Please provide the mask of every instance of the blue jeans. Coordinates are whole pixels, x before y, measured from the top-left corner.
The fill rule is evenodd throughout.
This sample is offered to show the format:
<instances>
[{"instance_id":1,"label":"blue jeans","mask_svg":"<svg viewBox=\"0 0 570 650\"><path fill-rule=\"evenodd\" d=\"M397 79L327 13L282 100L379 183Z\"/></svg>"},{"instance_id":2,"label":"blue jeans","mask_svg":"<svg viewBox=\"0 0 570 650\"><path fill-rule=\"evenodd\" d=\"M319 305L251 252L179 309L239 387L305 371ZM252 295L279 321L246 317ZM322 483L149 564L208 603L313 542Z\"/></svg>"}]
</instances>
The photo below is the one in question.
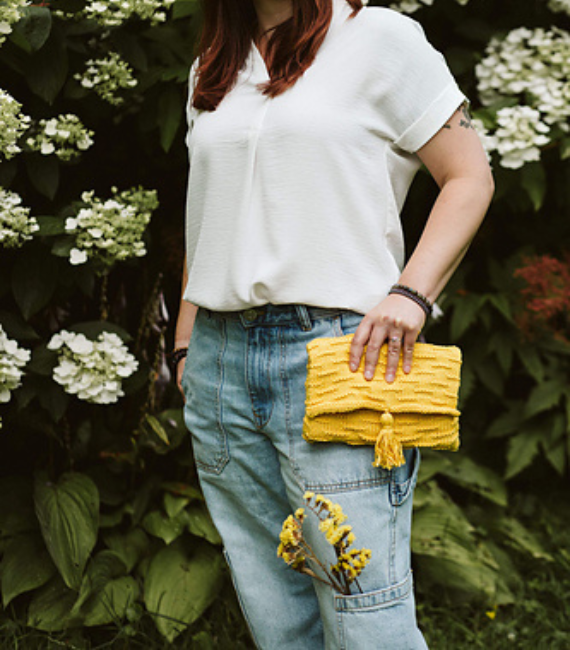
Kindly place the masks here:
<instances>
[{"instance_id":1,"label":"blue jeans","mask_svg":"<svg viewBox=\"0 0 570 650\"><path fill-rule=\"evenodd\" d=\"M354 447L333 443L307 443L302 436L307 356L306 345L312 338L339 336L354 332L363 316L352 312L292 306L270 306L233 313L198 311L182 381L186 399L184 410L185 422L191 434L200 483L213 519L219 531L238 596L256 645L263 650L426 650L427 646L416 623L410 555L410 536L413 493L420 461L418 449L405 450L406 464L391 471L373 467L373 447ZM290 569L276 553L283 520L302 505L306 489L322 494L342 506L356 537L355 548L371 548L373 558L359 579L362 592L347 596L336 593L330 587ZM334 563L334 552L309 515L306 535L320 559Z\"/></svg>"}]
</instances>

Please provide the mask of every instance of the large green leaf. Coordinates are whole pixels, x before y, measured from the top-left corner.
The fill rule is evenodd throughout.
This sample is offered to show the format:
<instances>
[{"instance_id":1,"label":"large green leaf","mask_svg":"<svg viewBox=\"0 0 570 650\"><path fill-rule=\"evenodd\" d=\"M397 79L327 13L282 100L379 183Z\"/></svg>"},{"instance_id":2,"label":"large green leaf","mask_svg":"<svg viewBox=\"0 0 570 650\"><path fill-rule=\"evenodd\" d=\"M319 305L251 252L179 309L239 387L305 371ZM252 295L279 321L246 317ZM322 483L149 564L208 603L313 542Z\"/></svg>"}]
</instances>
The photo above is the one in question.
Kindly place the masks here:
<instances>
[{"instance_id":1,"label":"large green leaf","mask_svg":"<svg viewBox=\"0 0 570 650\"><path fill-rule=\"evenodd\" d=\"M449 478L457 484L501 506L507 506L507 493L505 484L502 478L490 469L476 463L468 457L464 455L458 455L452 460L446 458L447 462L440 467L439 473Z\"/></svg>"},{"instance_id":2,"label":"large green leaf","mask_svg":"<svg viewBox=\"0 0 570 650\"><path fill-rule=\"evenodd\" d=\"M54 23L49 39L30 59L26 71L26 80L32 92L51 104L64 86L68 72L68 56L64 40L63 31L57 28Z\"/></svg>"},{"instance_id":3,"label":"large green leaf","mask_svg":"<svg viewBox=\"0 0 570 650\"><path fill-rule=\"evenodd\" d=\"M188 530L195 535L203 538L213 544L221 544L221 538L209 514L205 508L205 506L199 505L190 507L187 511L188 521Z\"/></svg>"},{"instance_id":4,"label":"large green leaf","mask_svg":"<svg viewBox=\"0 0 570 650\"><path fill-rule=\"evenodd\" d=\"M46 6L31 5L23 8L21 20L15 25L14 29L24 37L29 46L29 51L37 51L44 45L48 38L52 27L52 17L51 10Z\"/></svg>"},{"instance_id":5,"label":"large green leaf","mask_svg":"<svg viewBox=\"0 0 570 650\"><path fill-rule=\"evenodd\" d=\"M130 576L125 576L108 582L101 591L88 600L83 610L83 624L86 626L93 626L104 625L113 622L119 622L125 619L128 608L132 606L139 594L139 588L135 579Z\"/></svg>"},{"instance_id":6,"label":"large green leaf","mask_svg":"<svg viewBox=\"0 0 570 650\"><path fill-rule=\"evenodd\" d=\"M559 403L567 387L567 383L560 380L550 380L539 384L532 391L528 399L524 414L527 419L556 406Z\"/></svg>"},{"instance_id":7,"label":"large green leaf","mask_svg":"<svg viewBox=\"0 0 570 650\"><path fill-rule=\"evenodd\" d=\"M158 552L151 561L146 575L144 600L147 610L154 616L156 625L160 633L171 642L190 625L199 618L216 597L221 583L221 575L222 559L220 554L209 547L199 549L193 556L189 555L186 545L178 542Z\"/></svg>"},{"instance_id":8,"label":"large green leaf","mask_svg":"<svg viewBox=\"0 0 570 650\"><path fill-rule=\"evenodd\" d=\"M4 608L18 595L42 586L50 580L57 571L46 549L40 533L17 535L6 547L0 567L2 597Z\"/></svg>"},{"instance_id":9,"label":"large green leaf","mask_svg":"<svg viewBox=\"0 0 570 650\"><path fill-rule=\"evenodd\" d=\"M187 523L187 515L185 511L180 512L177 516L172 518L160 511L155 510L148 513L144 518L142 524L144 529L150 534L163 540L166 544L170 544L175 540L183 533Z\"/></svg>"},{"instance_id":10,"label":"large green leaf","mask_svg":"<svg viewBox=\"0 0 570 650\"><path fill-rule=\"evenodd\" d=\"M525 469L532 463L538 452L538 447L544 432L540 429L526 428L517 435L509 439L507 455L507 468L505 474L505 479L510 479Z\"/></svg>"},{"instance_id":11,"label":"large green leaf","mask_svg":"<svg viewBox=\"0 0 570 650\"><path fill-rule=\"evenodd\" d=\"M72 615L79 616L82 607L88 598L100 592L106 585L111 580L125 575L126 571L125 565L119 557L112 550L103 550L96 555L90 560L82 580L77 599L72 610Z\"/></svg>"},{"instance_id":12,"label":"large green leaf","mask_svg":"<svg viewBox=\"0 0 570 650\"><path fill-rule=\"evenodd\" d=\"M58 262L50 255L48 251L41 247L34 246L26 249L20 253L12 269L11 283L14 298L26 320L36 313L50 302L57 285L58 275Z\"/></svg>"},{"instance_id":13,"label":"large green leaf","mask_svg":"<svg viewBox=\"0 0 570 650\"><path fill-rule=\"evenodd\" d=\"M57 157L53 156L44 156L40 154L32 154L27 156L25 160L29 178L37 191L51 200L54 198L59 186L60 178L60 169Z\"/></svg>"},{"instance_id":14,"label":"large green leaf","mask_svg":"<svg viewBox=\"0 0 570 650\"><path fill-rule=\"evenodd\" d=\"M76 597L76 593L65 585L58 575L47 584L34 594L29 606L28 611L27 625L40 630L49 632L64 630L74 622L70 619L71 610Z\"/></svg>"},{"instance_id":15,"label":"large green leaf","mask_svg":"<svg viewBox=\"0 0 570 650\"><path fill-rule=\"evenodd\" d=\"M158 104L158 113L157 117L159 126L161 146L165 152L169 151L182 121L184 101L178 88L170 84L161 92Z\"/></svg>"},{"instance_id":16,"label":"large green leaf","mask_svg":"<svg viewBox=\"0 0 570 650\"><path fill-rule=\"evenodd\" d=\"M36 477L34 496L37 516L40 522L42 534L49 552L67 586L73 589L79 588L84 569L97 538L99 503L98 491L92 480L87 476L77 473L65 473L57 483L50 482L43 473Z\"/></svg>"},{"instance_id":17,"label":"large green leaf","mask_svg":"<svg viewBox=\"0 0 570 650\"><path fill-rule=\"evenodd\" d=\"M142 557L148 552L149 546L149 539L145 532L139 528L135 528L124 534L116 532L104 534L104 543L122 560L126 567L129 574Z\"/></svg>"}]
</instances>

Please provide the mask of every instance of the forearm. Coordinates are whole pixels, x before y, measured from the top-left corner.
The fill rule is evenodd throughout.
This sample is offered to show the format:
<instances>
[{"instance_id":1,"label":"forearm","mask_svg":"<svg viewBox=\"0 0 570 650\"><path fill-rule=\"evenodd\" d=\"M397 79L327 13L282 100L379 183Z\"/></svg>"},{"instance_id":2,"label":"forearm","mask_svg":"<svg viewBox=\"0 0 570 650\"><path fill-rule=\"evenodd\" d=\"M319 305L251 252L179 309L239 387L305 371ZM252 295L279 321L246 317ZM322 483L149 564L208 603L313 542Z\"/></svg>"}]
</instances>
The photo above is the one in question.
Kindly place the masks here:
<instances>
[{"instance_id":1,"label":"forearm","mask_svg":"<svg viewBox=\"0 0 570 650\"><path fill-rule=\"evenodd\" d=\"M465 254L485 215L493 194L492 182L487 179L462 177L449 180L442 188L432 210L417 246L402 273L399 282L415 289L427 297L430 301L434 301L441 292L456 269Z\"/></svg>"},{"instance_id":2,"label":"forearm","mask_svg":"<svg viewBox=\"0 0 570 650\"><path fill-rule=\"evenodd\" d=\"M197 306L183 299L184 294L188 280L186 258L185 256L183 267L181 293L179 311L175 330L174 345L175 348L184 347L188 346L191 336L198 308Z\"/></svg>"}]
</instances>

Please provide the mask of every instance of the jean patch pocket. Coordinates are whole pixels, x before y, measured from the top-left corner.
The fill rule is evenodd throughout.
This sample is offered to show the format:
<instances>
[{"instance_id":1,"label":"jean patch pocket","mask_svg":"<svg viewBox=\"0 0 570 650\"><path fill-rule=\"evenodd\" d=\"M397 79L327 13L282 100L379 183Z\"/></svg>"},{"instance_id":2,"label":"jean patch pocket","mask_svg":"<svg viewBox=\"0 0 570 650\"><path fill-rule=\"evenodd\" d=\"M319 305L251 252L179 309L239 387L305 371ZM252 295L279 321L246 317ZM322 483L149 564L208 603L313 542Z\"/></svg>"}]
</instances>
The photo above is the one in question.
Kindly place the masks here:
<instances>
[{"instance_id":1,"label":"jean patch pocket","mask_svg":"<svg viewBox=\"0 0 570 650\"><path fill-rule=\"evenodd\" d=\"M379 590L345 596L335 593L334 602L337 620L340 650L354 650L373 647L394 650L400 650L418 648L419 646L405 636L415 635L415 611L413 595L413 579L411 569L402 581Z\"/></svg>"},{"instance_id":2,"label":"jean patch pocket","mask_svg":"<svg viewBox=\"0 0 570 650\"><path fill-rule=\"evenodd\" d=\"M340 335L346 335L355 333L363 318L363 314L358 313L350 311L346 311L337 317L338 319L338 328L340 332Z\"/></svg>"},{"instance_id":3,"label":"jean patch pocket","mask_svg":"<svg viewBox=\"0 0 570 650\"><path fill-rule=\"evenodd\" d=\"M221 409L220 398L223 382L223 361L226 345L225 329L223 321L214 321L204 316L199 310L194 327L182 380L186 401L184 407L184 418L186 426L191 435L195 462L198 468L209 473L220 474L229 460L229 453L227 436L221 421Z\"/></svg>"}]
</instances>

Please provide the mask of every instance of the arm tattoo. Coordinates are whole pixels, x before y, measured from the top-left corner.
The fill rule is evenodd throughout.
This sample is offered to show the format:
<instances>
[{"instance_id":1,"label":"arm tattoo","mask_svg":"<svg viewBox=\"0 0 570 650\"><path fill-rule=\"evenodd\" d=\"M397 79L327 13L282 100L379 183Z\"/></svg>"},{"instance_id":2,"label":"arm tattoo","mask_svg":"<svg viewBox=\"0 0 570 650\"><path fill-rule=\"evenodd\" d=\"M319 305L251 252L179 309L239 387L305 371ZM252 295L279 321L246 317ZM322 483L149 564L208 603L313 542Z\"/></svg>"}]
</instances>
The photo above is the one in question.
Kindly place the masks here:
<instances>
[{"instance_id":1,"label":"arm tattoo","mask_svg":"<svg viewBox=\"0 0 570 650\"><path fill-rule=\"evenodd\" d=\"M457 110L457 112L461 112L462 116L460 120L459 126L463 127L467 129L474 129L471 116L470 115L466 103L463 103ZM447 123L442 127L448 129L452 129L451 124Z\"/></svg>"}]
</instances>

